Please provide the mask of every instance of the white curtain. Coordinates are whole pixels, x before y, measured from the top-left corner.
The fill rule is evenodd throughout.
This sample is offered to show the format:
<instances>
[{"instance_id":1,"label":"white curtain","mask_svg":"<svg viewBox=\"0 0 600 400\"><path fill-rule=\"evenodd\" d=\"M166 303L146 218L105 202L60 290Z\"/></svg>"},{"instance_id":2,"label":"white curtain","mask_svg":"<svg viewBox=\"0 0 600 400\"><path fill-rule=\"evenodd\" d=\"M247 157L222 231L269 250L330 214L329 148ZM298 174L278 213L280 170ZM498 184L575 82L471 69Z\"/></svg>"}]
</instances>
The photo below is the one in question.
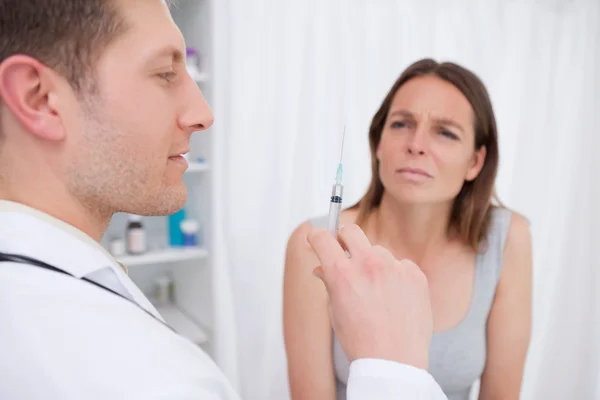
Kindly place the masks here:
<instances>
[{"instance_id":1,"label":"white curtain","mask_svg":"<svg viewBox=\"0 0 600 400\"><path fill-rule=\"evenodd\" d=\"M600 146L600 3L596 0L493 1L429 0L289 0L215 0L215 112L218 143L221 219L229 274L233 282L240 391L245 400L288 399L281 316L283 261L286 241L294 226L310 217L325 214L340 147L342 130L346 124L345 165L346 205L355 202L364 193L370 178L367 132L370 120L390 86L405 67L423 56L458 62L480 75L490 91L499 123L501 163L497 187L502 200L532 221L535 277L534 330L523 389L523 399L600 399L598 301L595 295L599 263L595 256L600 225L598 202L600 164L592 157Z\"/></svg>"}]
</instances>

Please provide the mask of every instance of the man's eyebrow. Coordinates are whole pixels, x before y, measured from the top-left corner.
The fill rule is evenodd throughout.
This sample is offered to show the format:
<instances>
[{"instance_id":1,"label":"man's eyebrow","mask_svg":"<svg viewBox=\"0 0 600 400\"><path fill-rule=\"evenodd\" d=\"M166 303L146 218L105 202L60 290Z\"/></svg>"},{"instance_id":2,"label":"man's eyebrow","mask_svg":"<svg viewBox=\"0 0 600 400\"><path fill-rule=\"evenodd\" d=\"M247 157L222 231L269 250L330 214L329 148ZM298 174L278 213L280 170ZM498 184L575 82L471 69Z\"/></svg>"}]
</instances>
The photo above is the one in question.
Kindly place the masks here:
<instances>
[{"instance_id":1,"label":"man's eyebrow","mask_svg":"<svg viewBox=\"0 0 600 400\"><path fill-rule=\"evenodd\" d=\"M177 47L169 45L162 48L155 52L153 52L149 58L150 60L154 60L154 59L167 57L171 58L173 62L182 62L184 59L184 55Z\"/></svg>"}]
</instances>

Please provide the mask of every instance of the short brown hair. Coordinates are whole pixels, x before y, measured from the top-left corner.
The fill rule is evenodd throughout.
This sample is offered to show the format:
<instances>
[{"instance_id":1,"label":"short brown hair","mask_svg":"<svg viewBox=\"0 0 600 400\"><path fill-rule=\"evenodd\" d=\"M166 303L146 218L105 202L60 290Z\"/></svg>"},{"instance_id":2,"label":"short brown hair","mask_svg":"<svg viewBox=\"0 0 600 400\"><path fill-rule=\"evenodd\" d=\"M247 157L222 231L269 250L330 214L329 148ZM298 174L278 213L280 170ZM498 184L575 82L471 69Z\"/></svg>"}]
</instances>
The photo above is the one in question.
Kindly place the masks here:
<instances>
[{"instance_id":1,"label":"short brown hair","mask_svg":"<svg viewBox=\"0 0 600 400\"><path fill-rule=\"evenodd\" d=\"M449 229L453 228L458 234L461 240L476 251L486 237L490 223L495 181L499 162L499 157L496 120L488 92L481 80L472 72L459 65L449 62L439 63L431 59L422 59L409 66L400 76L389 91L379 109L373 117L369 132L371 157L372 179L366 194L353 208L359 208L357 224L363 225L373 210L379 206L385 189L380 178L376 153L394 96L402 85L415 77L433 75L455 86L466 97L474 111L475 151L482 147L486 146L486 157L481 171L474 181L465 182L454 202L451 213Z\"/></svg>"},{"instance_id":2,"label":"short brown hair","mask_svg":"<svg viewBox=\"0 0 600 400\"><path fill-rule=\"evenodd\" d=\"M31 56L58 72L79 92L93 70L93 66L106 47L127 28L124 18L118 10L114 0L0 0L0 63L11 56L19 54Z\"/></svg>"}]
</instances>

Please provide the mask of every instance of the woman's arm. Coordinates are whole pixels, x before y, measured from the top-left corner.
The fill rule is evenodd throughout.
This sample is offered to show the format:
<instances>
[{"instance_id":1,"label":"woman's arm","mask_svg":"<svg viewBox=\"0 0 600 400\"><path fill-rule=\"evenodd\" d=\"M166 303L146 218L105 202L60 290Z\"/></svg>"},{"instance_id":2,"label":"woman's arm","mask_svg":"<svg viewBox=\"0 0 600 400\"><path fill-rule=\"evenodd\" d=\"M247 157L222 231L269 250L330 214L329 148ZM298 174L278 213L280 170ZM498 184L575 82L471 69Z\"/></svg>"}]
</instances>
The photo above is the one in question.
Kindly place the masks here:
<instances>
[{"instance_id":1,"label":"woman's arm","mask_svg":"<svg viewBox=\"0 0 600 400\"><path fill-rule=\"evenodd\" d=\"M481 379L480 400L519 400L523 371L530 339L532 312L532 254L531 235L527 221L517 214L513 214L505 248L501 276L487 326L487 360L485 369Z\"/></svg>"},{"instance_id":2,"label":"woman's arm","mask_svg":"<svg viewBox=\"0 0 600 400\"><path fill-rule=\"evenodd\" d=\"M327 292L321 281L312 275L312 271L319 263L307 240L307 234L313 225L308 221L295 229L288 242L285 264L283 306L284 338L287 357L291 400L335 400L336 394L332 350L332 330L329 317Z\"/></svg>"}]
</instances>

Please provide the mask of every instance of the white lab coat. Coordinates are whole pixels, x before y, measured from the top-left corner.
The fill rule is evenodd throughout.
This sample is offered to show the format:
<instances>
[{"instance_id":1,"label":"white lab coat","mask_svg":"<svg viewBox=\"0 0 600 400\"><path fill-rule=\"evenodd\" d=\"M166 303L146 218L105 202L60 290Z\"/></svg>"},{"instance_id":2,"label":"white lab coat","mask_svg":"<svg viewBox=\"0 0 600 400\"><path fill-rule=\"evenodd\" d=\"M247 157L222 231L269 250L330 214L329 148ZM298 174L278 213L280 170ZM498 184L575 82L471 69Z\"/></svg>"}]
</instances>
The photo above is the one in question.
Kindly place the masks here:
<instances>
[{"instance_id":1,"label":"white lab coat","mask_svg":"<svg viewBox=\"0 0 600 400\"><path fill-rule=\"evenodd\" d=\"M89 400L180 399L237 400L238 396L216 365L199 347L170 330L133 304L107 291L66 275L33 266L0 261L0 399ZM157 317L163 319L112 256L88 236L71 226L38 211L15 203L0 201L0 252L16 254L35 258L78 277L87 277L130 298ZM447 399L428 372L385 360L364 359L351 363L347 394L348 400L427 399Z\"/></svg>"}]
</instances>

